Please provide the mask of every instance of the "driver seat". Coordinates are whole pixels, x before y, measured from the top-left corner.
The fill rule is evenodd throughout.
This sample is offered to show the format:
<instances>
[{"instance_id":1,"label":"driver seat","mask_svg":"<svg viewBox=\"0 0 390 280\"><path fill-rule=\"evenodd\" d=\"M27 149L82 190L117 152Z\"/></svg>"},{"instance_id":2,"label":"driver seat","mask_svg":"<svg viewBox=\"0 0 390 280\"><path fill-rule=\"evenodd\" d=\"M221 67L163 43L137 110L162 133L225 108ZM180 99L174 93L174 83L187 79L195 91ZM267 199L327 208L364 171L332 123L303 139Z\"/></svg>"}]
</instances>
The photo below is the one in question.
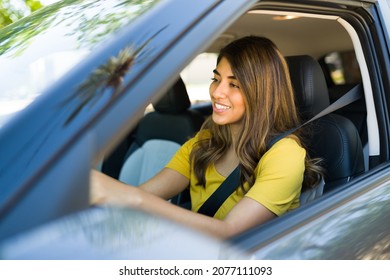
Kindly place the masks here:
<instances>
[{"instance_id":1,"label":"driver seat","mask_svg":"<svg viewBox=\"0 0 390 280\"><path fill-rule=\"evenodd\" d=\"M363 172L365 171L362 143L358 132L352 121L343 116L331 113L309 124L311 135L307 145L311 158L321 158L325 170L324 179L325 183L324 188L324 193L328 192L337 188ZM296 99L298 110L303 123L308 120L330 105L328 90L324 75L319 63L313 58L307 55L285 57L290 71L291 79Z\"/></svg>"}]
</instances>

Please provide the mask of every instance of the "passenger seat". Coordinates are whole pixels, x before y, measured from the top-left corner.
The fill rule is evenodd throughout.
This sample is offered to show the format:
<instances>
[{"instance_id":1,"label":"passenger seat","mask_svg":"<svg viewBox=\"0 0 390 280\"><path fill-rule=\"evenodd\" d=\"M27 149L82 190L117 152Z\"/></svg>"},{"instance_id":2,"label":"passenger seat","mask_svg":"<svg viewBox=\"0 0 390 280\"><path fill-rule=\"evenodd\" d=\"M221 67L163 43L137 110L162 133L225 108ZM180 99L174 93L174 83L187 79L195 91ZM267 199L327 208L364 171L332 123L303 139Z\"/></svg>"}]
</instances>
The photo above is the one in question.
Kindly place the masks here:
<instances>
[{"instance_id":1,"label":"passenger seat","mask_svg":"<svg viewBox=\"0 0 390 280\"><path fill-rule=\"evenodd\" d=\"M150 178L164 167L182 144L198 132L205 118L198 112L190 109L191 103L188 96L184 82L179 78L172 88L157 102L153 104L155 111L146 114L140 122L135 132L132 136L131 144L125 156L123 165L120 171L119 180L129 184L136 185L141 184Z\"/></svg>"}]
</instances>

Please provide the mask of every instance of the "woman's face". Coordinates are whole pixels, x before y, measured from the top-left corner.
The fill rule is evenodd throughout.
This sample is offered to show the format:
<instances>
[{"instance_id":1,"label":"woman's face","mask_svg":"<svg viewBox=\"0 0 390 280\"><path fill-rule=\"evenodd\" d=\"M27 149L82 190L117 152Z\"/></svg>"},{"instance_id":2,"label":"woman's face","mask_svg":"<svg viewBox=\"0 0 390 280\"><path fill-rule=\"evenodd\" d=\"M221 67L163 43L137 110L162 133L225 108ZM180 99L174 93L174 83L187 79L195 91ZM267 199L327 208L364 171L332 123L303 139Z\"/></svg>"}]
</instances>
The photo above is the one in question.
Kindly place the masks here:
<instances>
[{"instance_id":1,"label":"woman's face","mask_svg":"<svg viewBox=\"0 0 390 280\"><path fill-rule=\"evenodd\" d=\"M233 74L229 62L224 58L222 58L214 71L214 76L210 85L209 91L213 107L213 111L212 118L215 123L221 125L225 125L227 124L239 126L244 115L245 109L244 98L240 88L240 83Z\"/></svg>"}]
</instances>

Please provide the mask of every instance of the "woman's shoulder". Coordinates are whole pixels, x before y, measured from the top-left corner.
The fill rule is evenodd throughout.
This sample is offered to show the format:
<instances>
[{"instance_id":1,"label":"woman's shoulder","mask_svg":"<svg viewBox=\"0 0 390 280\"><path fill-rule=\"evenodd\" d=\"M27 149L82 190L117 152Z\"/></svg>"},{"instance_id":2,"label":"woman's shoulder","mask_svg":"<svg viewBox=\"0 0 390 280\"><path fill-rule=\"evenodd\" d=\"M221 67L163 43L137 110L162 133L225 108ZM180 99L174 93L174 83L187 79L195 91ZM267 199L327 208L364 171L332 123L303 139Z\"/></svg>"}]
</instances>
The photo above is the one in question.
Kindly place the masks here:
<instances>
[{"instance_id":1,"label":"woman's shoulder","mask_svg":"<svg viewBox=\"0 0 390 280\"><path fill-rule=\"evenodd\" d=\"M298 137L294 135L289 135L285 137L276 142L271 148L271 149L275 147L292 147L303 148L300 141Z\"/></svg>"},{"instance_id":2,"label":"woman's shoulder","mask_svg":"<svg viewBox=\"0 0 390 280\"><path fill-rule=\"evenodd\" d=\"M283 172L283 174L291 174L289 173L300 174L304 169L304 164L306 155L306 151L299 143L296 139L289 137L285 137L274 144L262 157L257 167L257 172L264 172L266 169L269 174L276 174L279 172Z\"/></svg>"},{"instance_id":3,"label":"woman's shoulder","mask_svg":"<svg viewBox=\"0 0 390 280\"><path fill-rule=\"evenodd\" d=\"M207 129L203 129L199 131L193 136L194 137L188 139L184 144L183 147L188 147L192 149L193 146L200 141L209 139L211 136L211 134L209 130Z\"/></svg>"},{"instance_id":4,"label":"woman's shoulder","mask_svg":"<svg viewBox=\"0 0 390 280\"><path fill-rule=\"evenodd\" d=\"M198 131L192 139L193 141L206 140L211 138L211 131L208 129L200 129L202 130Z\"/></svg>"},{"instance_id":5,"label":"woman's shoulder","mask_svg":"<svg viewBox=\"0 0 390 280\"><path fill-rule=\"evenodd\" d=\"M305 148L301 146L299 139L294 135L290 135L292 136L288 136L281 139L277 142L268 150L266 154L276 154L285 155L290 154L288 155L295 154L303 154L306 152Z\"/></svg>"}]
</instances>

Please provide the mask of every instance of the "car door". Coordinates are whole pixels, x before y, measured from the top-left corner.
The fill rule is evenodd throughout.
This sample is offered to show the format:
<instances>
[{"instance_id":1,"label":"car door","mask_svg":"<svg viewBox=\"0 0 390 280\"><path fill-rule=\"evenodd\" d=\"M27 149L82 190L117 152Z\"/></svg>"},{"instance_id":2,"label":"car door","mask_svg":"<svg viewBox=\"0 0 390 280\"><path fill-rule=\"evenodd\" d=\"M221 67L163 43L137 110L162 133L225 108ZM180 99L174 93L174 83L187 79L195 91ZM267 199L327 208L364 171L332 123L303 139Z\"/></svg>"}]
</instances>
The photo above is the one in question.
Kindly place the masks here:
<instances>
[{"instance_id":1,"label":"car door","mask_svg":"<svg viewBox=\"0 0 390 280\"><path fill-rule=\"evenodd\" d=\"M36 26L35 30L29 28L27 39L37 42L36 48L42 47L49 40L55 41L51 34L63 29L69 41L76 41L74 48L87 45L79 61L45 88L41 89L42 93L34 102L4 125L0 132L1 159L0 164L0 230L2 239L59 217L88 207L88 192L89 170L136 122L148 103L168 88L184 65L212 40L215 33L251 4L232 1L219 1L203 0L194 2L182 1L149 1L137 4L127 1L103 1L65 2L55 5L12 26L7 32L19 30L21 25ZM55 24L39 29L41 23L35 22L50 15ZM21 54L30 46L21 39L18 50ZM6 39L2 42L5 49L10 40ZM104 17L97 17L100 12ZM132 20L125 19L131 15ZM21 38L26 35L20 33Z\"/></svg>"}]
</instances>

